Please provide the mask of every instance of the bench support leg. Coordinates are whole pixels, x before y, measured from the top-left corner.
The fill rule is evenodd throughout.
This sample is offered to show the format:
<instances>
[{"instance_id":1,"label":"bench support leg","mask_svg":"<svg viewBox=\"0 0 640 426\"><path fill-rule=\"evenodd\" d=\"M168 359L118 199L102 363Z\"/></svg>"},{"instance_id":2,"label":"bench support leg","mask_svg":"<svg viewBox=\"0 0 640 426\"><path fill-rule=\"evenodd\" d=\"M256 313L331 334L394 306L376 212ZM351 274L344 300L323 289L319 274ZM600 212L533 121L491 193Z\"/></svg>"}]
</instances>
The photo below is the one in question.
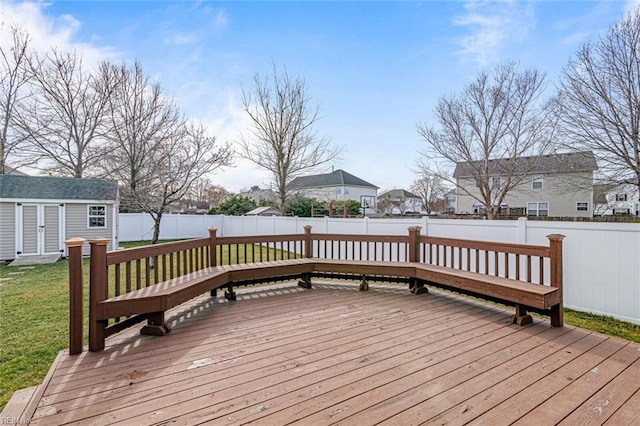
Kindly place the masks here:
<instances>
[{"instance_id":1,"label":"bench support leg","mask_svg":"<svg viewBox=\"0 0 640 426\"><path fill-rule=\"evenodd\" d=\"M217 298L217 288L215 288L210 290L210 296L215 298L216 296Z\"/></svg>"},{"instance_id":2,"label":"bench support leg","mask_svg":"<svg viewBox=\"0 0 640 426\"><path fill-rule=\"evenodd\" d=\"M156 312L149 314L147 319L148 323L141 329L140 333L144 335L161 336L165 335L171 331L170 327L165 323L164 316L164 312Z\"/></svg>"},{"instance_id":3,"label":"bench support leg","mask_svg":"<svg viewBox=\"0 0 640 426\"><path fill-rule=\"evenodd\" d=\"M229 300L230 301L235 301L237 296L236 297L236 293L233 291L233 287L229 286L231 287L228 287L224 294L225 299Z\"/></svg>"},{"instance_id":4,"label":"bench support leg","mask_svg":"<svg viewBox=\"0 0 640 426\"><path fill-rule=\"evenodd\" d=\"M532 323L532 319L531 315L527 314L526 307L517 303L515 306L516 311L514 316L512 318L512 324L517 324L523 326Z\"/></svg>"},{"instance_id":5,"label":"bench support leg","mask_svg":"<svg viewBox=\"0 0 640 426\"><path fill-rule=\"evenodd\" d=\"M360 291L368 291L369 287L367 279L367 277L363 275L362 278L359 288Z\"/></svg>"},{"instance_id":6,"label":"bench support leg","mask_svg":"<svg viewBox=\"0 0 640 426\"><path fill-rule=\"evenodd\" d=\"M310 289L312 288L311 277L310 279L310 274L303 274L301 278L298 282L298 286L299 286L306 289Z\"/></svg>"},{"instance_id":7,"label":"bench support leg","mask_svg":"<svg viewBox=\"0 0 640 426\"><path fill-rule=\"evenodd\" d=\"M552 307L551 308L551 326L556 327L563 327L563 310L562 305L556 305Z\"/></svg>"},{"instance_id":8,"label":"bench support leg","mask_svg":"<svg viewBox=\"0 0 640 426\"><path fill-rule=\"evenodd\" d=\"M416 294L414 295L427 294L428 293L428 289L424 286L424 282L415 278L412 278L410 282L410 289L411 293Z\"/></svg>"}]
</instances>

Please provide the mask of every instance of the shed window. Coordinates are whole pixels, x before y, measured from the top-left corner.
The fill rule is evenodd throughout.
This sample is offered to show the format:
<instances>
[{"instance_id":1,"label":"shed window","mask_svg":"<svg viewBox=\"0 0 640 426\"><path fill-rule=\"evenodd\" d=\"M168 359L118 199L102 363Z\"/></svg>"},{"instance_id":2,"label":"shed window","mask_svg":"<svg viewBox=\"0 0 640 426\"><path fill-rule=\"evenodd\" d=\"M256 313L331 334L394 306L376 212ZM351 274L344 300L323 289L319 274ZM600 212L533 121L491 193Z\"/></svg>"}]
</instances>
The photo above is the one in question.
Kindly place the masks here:
<instances>
[{"instance_id":1,"label":"shed window","mask_svg":"<svg viewBox=\"0 0 640 426\"><path fill-rule=\"evenodd\" d=\"M88 205L88 228L106 228L106 206L102 205Z\"/></svg>"}]
</instances>

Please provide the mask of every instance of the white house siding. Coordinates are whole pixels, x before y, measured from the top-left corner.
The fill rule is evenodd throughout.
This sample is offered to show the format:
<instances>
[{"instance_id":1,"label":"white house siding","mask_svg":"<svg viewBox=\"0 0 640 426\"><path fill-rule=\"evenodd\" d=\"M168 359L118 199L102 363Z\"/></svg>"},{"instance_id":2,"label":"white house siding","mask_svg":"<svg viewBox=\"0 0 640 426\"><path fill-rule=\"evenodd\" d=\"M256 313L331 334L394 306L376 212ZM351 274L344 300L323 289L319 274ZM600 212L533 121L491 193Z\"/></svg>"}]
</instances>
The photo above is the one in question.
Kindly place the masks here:
<instances>
[{"instance_id":1,"label":"white house siding","mask_svg":"<svg viewBox=\"0 0 640 426\"><path fill-rule=\"evenodd\" d=\"M105 238L112 240L113 236L113 211L111 203L106 205L106 228L88 228L88 204L83 204L67 203L65 207L66 221L66 232L65 239L76 237L80 237L88 240L95 238ZM88 255L90 251L89 244L83 245L83 254ZM113 241L110 241L108 246L108 250L113 250ZM93 205L104 205L106 204L90 204Z\"/></svg>"},{"instance_id":2,"label":"white house siding","mask_svg":"<svg viewBox=\"0 0 640 426\"><path fill-rule=\"evenodd\" d=\"M15 256L15 207L15 203L0 203L0 259L13 259Z\"/></svg>"},{"instance_id":3,"label":"white house siding","mask_svg":"<svg viewBox=\"0 0 640 426\"><path fill-rule=\"evenodd\" d=\"M593 192L591 172L579 173L550 176L539 175L543 178L543 189L532 189L533 177L525 181L508 192L503 202L510 207L516 207L527 208L527 204L531 202L549 202L549 216L591 217L593 212ZM457 211L461 213L474 213L474 205L479 202L469 195L465 194L463 190L458 190ZM459 179L459 185L471 191L472 193L479 194L474 179ZM577 211L577 202L588 202L588 211Z\"/></svg>"}]
</instances>

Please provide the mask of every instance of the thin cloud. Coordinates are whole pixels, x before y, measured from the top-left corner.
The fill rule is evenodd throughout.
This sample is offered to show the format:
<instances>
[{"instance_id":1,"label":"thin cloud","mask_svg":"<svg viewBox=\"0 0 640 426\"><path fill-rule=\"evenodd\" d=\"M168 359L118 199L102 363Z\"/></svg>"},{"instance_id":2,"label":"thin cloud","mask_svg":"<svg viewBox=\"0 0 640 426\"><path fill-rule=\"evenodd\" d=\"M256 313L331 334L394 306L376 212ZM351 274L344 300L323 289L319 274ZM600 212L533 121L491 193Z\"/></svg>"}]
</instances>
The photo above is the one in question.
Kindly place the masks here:
<instances>
[{"instance_id":1,"label":"thin cloud","mask_svg":"<svg viewBox=\"0 0 640 426\"><path fill-rule=\"evenodd\" d=\"M482 67L499 61L502 53L509 42L524 40L527 34L535 25L532 4L512 1L472 1L464 4L465 12L453 19L453 23L467 31L467 35L461 37L456 41L460 47L458 53L466 60L470 60L479 63Z\"/></svg>"},{"instance_id":2,"label":"thin cloud","mask_svg":"<svg viewBox=\"0 0 640 426\"><path fill-rule=\"evenodd\" d=\"M82 26L80 21L68 14L55 17L47 16L45 12L49 4L40 2L14 2L10 0L3 1L0 28L0 41L4 48L6 43L10 43L11 39L9 32L12 27L19 27L30 35L30 47L40 54L46 54L53 48L65 51L75 51L82 55L83 62L88 65L95 64L105 58L117 56L116 52L112 49L107 47L99 47L89 43L76 41L76 36Z\"/></svg>"},{"instance_id":3,"label":"thin cloud","mask_svg":"<svg viewBox=\"0 0 640 426\"><path fill-rule=\"evenodd\" d=\"M199 41L199 37L193 33L188 34L175 34L169 37L164 37L164 44L171 45L180 46L193 44Z\"/></svg>"}]
</instances>

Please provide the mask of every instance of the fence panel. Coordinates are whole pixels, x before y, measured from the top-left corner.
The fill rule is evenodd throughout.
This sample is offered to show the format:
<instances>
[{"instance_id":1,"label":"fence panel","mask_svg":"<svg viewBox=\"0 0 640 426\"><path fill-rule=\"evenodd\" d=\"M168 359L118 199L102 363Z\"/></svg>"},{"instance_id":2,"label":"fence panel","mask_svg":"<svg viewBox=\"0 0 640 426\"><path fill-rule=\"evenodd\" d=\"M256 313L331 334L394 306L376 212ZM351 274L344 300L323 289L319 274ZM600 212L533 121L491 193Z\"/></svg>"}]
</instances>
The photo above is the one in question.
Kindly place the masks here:
<instances>
[{"instance_id":1,"label":"fence panel","mask_svg":"<svg viewBox=\"0 0 640 426\"><path fill-rule=\"evenodd\" d=\"M524 219L504 221L431 219L423 218L397 219L371 219L266 217L244 216L240 217L216 216L164 215L162 222L160 239L194 238L207 236L207 227L216 226L220 236L291 234L302 233L304 225L311 225L313 233L384 235L406 235L408 226L422 226L421 235L497 242L548 245L547 234L566 234L564 242L564 303L567 307L611 316L615 318L640 324L640 225L632 223L612 223L529 221ZM148 214L120 214L119 236L121 241L145 240L152 238L153 222ZM508 268L515 270L517 261L510 259ZM538 269L533 264L532 274Z\"/></svg>"}]
</instances>

